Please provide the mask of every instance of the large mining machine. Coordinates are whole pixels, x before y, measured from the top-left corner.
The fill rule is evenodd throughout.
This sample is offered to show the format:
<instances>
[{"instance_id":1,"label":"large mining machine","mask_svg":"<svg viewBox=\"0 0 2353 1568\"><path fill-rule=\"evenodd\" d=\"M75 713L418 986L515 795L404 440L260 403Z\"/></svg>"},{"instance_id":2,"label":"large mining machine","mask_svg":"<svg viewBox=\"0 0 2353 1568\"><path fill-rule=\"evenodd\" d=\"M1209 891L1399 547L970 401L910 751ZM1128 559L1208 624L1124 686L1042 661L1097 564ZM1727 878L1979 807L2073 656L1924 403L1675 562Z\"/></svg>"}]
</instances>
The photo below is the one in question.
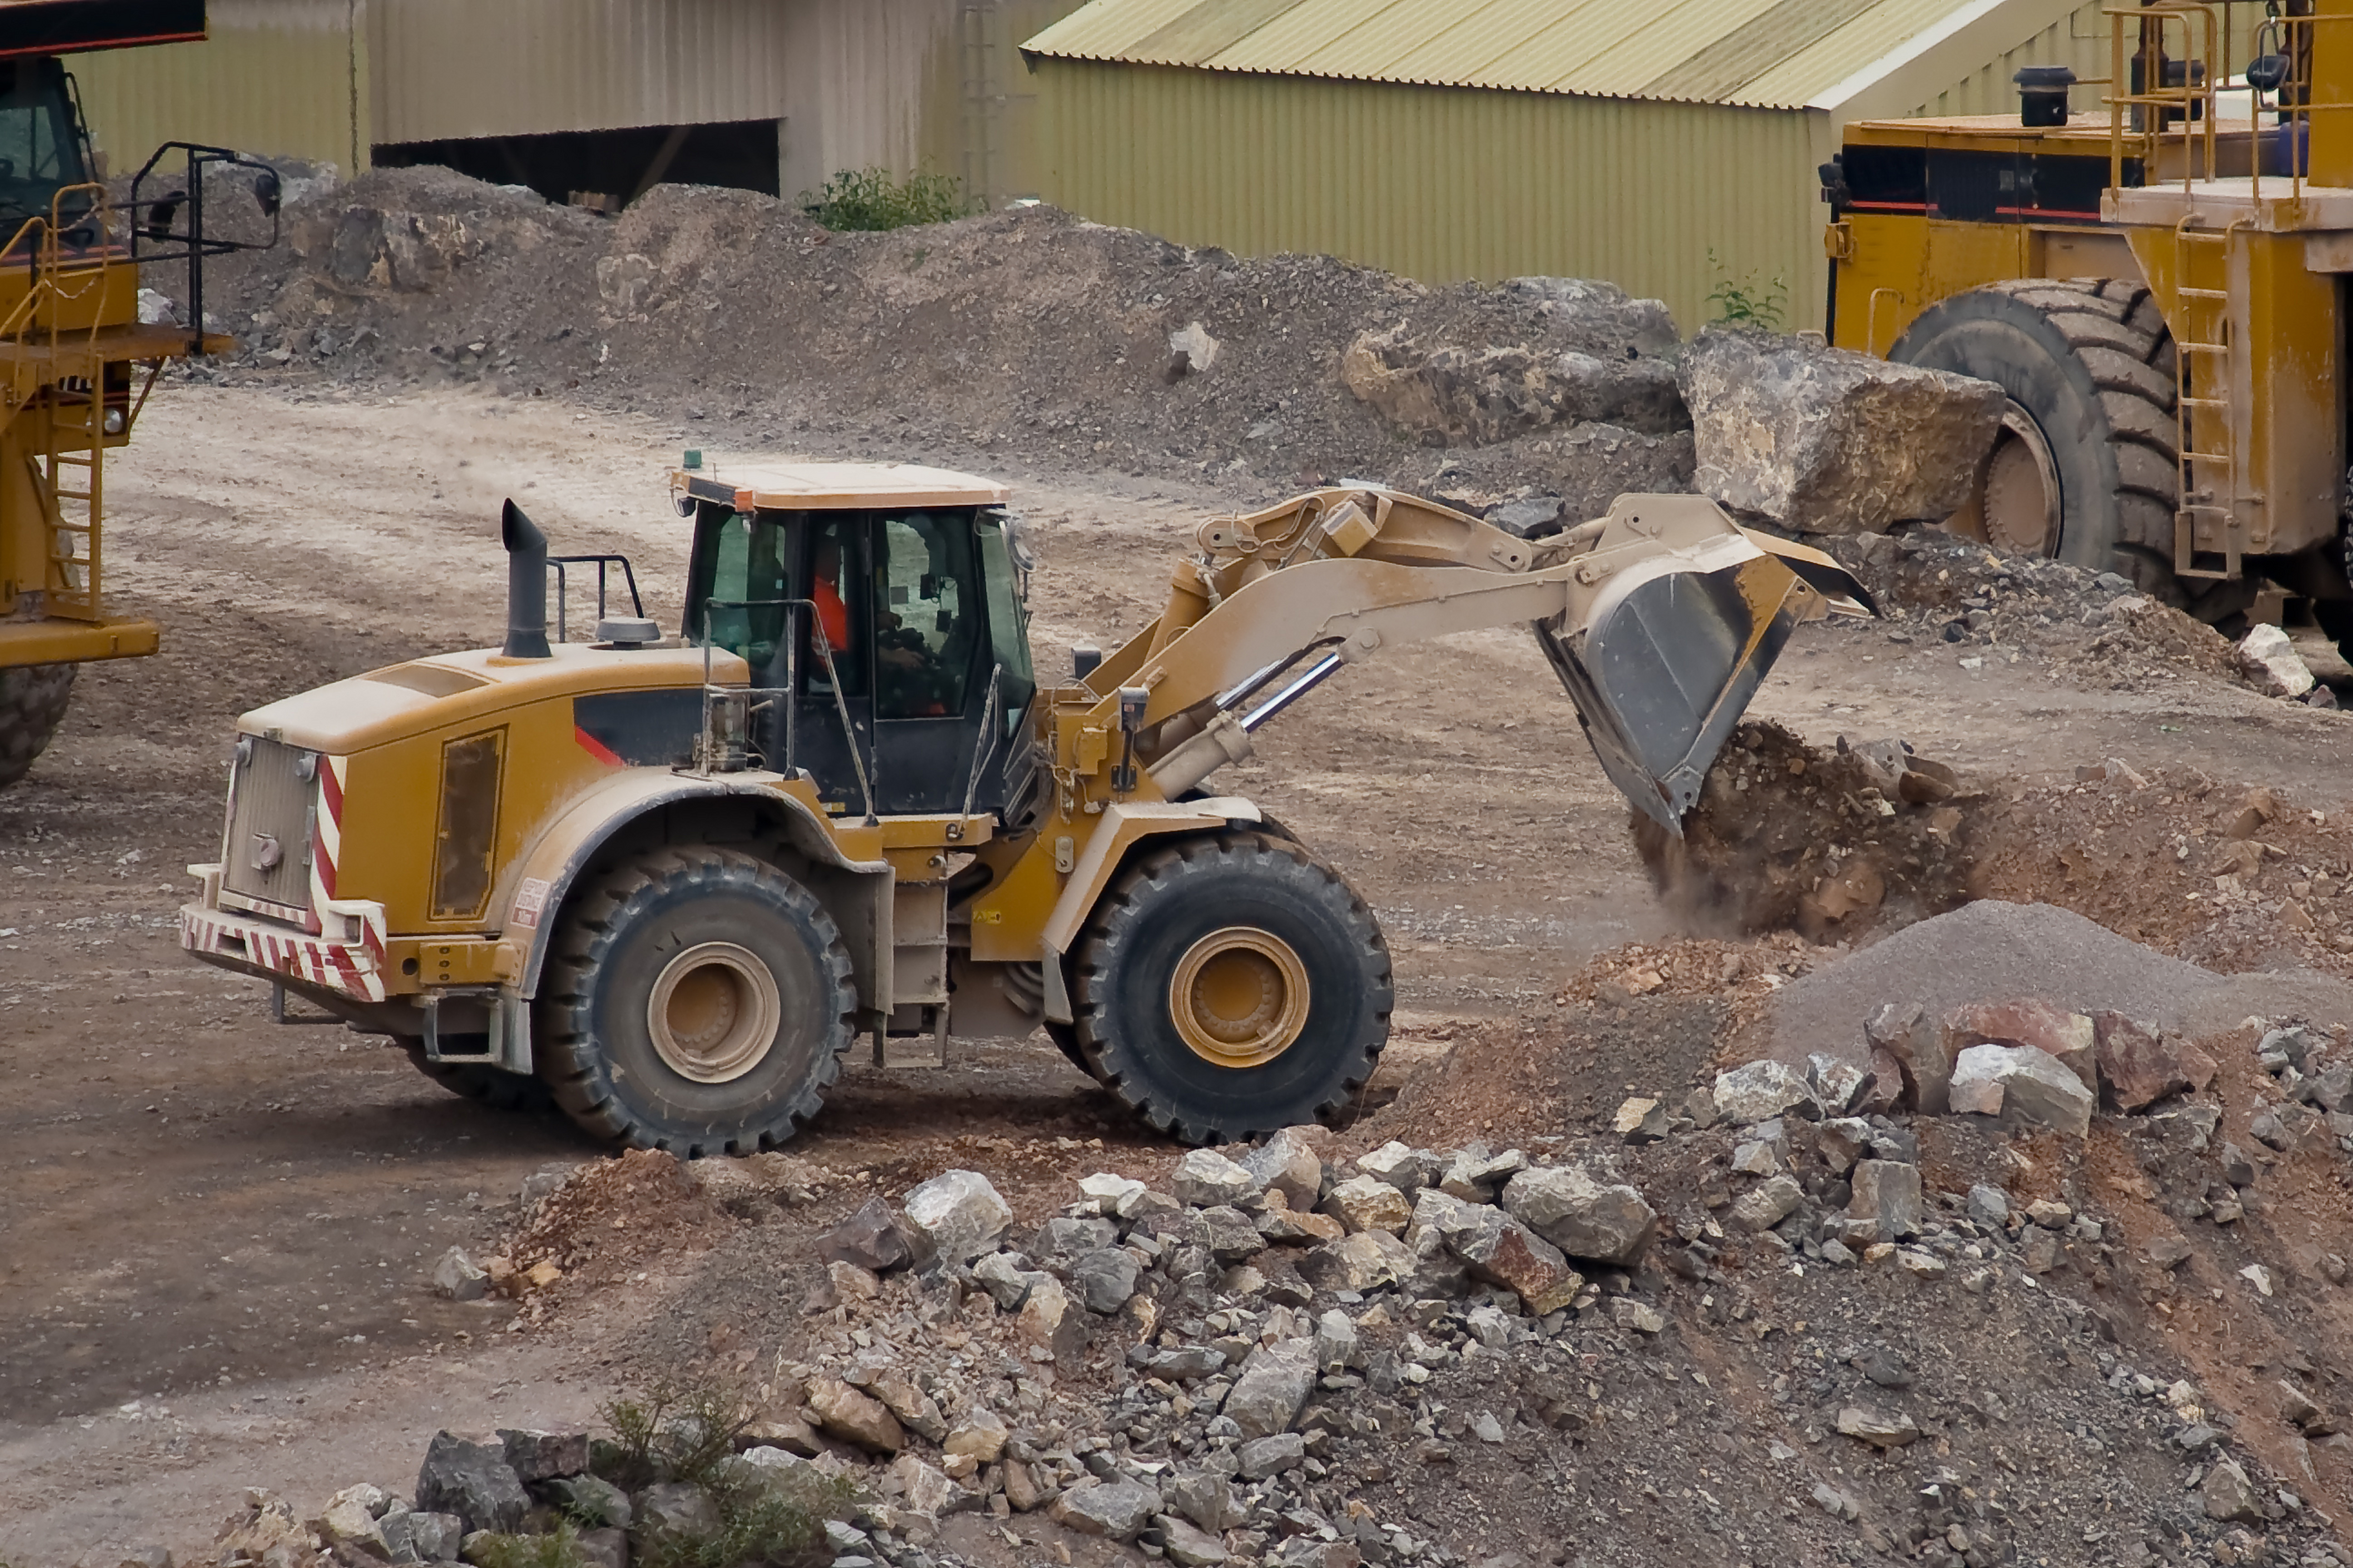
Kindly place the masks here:
<instances>
[{"instance_id":1,"label":"large mining machine","mask_svg":"<svg viewBox=\"0 0 2353 1568\"><path fill-rule=\"evenodd\" d=\"M2353 567L2347 543L2347 278L2353 275L2353 0L2280 0L2265 5L2158 0L2111 8L2110 77L2080 84L2065 66L2021 70L2019 115L1854 122L1823 176L1831 264L1828 321L1833 343L1997 382L2010 394L2009 416L1957 526L2003 549L2110 569L2210 620L2232 626L2267 583L2310 600L2322 627L2353 647ZM2071 87L2101 100L2098 110L2070 113Z\"/></svg>"},{"instance_id":2,"label":"large mining machine","mask_svg":"<svg viewBox=\"0 0 2353 1568\"><path fill-rule=\"evenodd\" d=\"M630 583L630 615L600 615L591 640L568 640L562 581L549 639L545 538L508 502L509 624L502 646L416 659L274 702L238 721L221 855L182 914L184 946L202 960L263 979L361 1030L389 1036L450 1088L500 1103L547 1093L593 1133L688 1154L772 1147L807 1122L852 1044L1008 1037L1039 1030L1156 1128L1189 1142L1226 1141L1337 1112L1368 1079L1389 1030L1391 962L1372 912L1338 874L1247 799L1202 790L1219 767L1250 756L1254 733L1347 665L1449 631L1525 624L1566 687L1607 773L1644 813L1674 826L1795 624L1827 612L1869 613L1864 592L1822 553L1745 531L1704 497L1624 496L1605 517L1534 543L1429 501L1371 488L1329 489L1199 527L1155 623L1107 656L1081 647L1067 679L1039 684L1025 620L1029 563L1001 484L923 467L752 462L674 470L672 499L692 530L680 637L643 617L626 561L554 557L571 573Z\"/></svg>"},{"instance_id":3,"label":"large mining machine","mask_svg":"<svg viewBox=\"0 0 2353 1568\"><path fill-rule=\"evenodd\" d=\"M228 351L231 340L203 329L204 258L276 242L280 186L274 172L227 149L169 142L127 180L127 200L111 200L61 54L203 38L206 26L203 0L150 0L130 5L75 0L14 0L0 6L0 788L26 774L63 719L79 662L153 654L159 644L155 624L109 608L103 538L106 452L127 444L163 366L175 358ZM141 310L142 266L185 265L187 326L174 325L164 310ZM206 224L204 201L248 180L259 211L227 231Z\"/></svg>"}]
</instances>

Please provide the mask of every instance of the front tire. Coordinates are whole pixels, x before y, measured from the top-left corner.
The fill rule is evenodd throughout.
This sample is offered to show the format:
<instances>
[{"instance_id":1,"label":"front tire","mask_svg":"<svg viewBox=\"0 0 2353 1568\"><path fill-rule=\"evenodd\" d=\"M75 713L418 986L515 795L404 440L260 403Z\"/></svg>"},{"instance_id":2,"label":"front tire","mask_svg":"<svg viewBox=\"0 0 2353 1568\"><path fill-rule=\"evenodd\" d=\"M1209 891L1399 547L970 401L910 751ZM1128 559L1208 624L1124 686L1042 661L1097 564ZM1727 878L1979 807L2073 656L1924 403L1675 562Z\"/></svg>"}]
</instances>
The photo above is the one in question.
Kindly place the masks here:
<instances>
[{"instance_id":1,"label":"front tire","mask_svg":"<svg viewBox=\"0 0 2353 1568\"><path fill-rule=\"evenodd\" d=\"M1075 950L1073 998L1078 1044L1094 1075L1154 1128L1189 1144L1220 1143L1339 1114L1369 1079L1388 1037L1394 993L1389 955L1372 912L1340 877L1297 845L1261 833L1232 832L1196 837L1147 851L1106 889Z\"/></svg>"},{"instance_id":2,"label":"front tire","mask_svg":"<svg viewBox=\"0 0 2353 1568\"><path fill-rule=\"evenodd\" d=\"M553 1103L547 1086L539 1079L478 1063L435 1062L427 1058L422 1042L406 1047L408 1056L419 1071L448 1091L497 1110L533 1112L546 1110Z\"/></svg>"},{"instance_id":3,"label":"front tire","mask_svg":"<svg viewBox=\"0 0 2353 1568\"><path fill-rule=\"evenodd\" d=\"M79 665L68 663L0 668L0 788L21 780L50 742L66 713Z\"/></svg>"},{"instance_id":4,"label":"front tire","mask_svg":"<svg viewBox=\"0 0 2353 1568\"><path fill-rule=\"evenodd\" d=\"M696 846L653 853L617 868L566 907L539 1002L540 1070L564 1111L591 1133L691 1158L715 1153L746 1154L786 1142L816 1113L854 1033L850 961L835 923L807 889L771 866L735 851Z\"/></svg>"}]
</instances>

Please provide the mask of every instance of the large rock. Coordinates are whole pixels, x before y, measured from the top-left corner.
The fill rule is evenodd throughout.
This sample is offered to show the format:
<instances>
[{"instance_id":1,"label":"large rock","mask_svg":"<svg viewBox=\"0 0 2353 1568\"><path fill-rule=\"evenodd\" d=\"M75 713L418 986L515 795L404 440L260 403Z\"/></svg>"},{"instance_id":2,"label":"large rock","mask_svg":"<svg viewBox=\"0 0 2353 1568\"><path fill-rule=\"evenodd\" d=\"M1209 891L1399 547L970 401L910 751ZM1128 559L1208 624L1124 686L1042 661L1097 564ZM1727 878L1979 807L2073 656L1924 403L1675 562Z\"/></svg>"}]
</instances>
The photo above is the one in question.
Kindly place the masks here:
<instances>
[{"instance_id":1,"label":"large rock","mask_svg":"<svg viewBox=\"0 0 2353 1568\"><path fill-rule=\"evenodd\" d=\"M1872 1159L1860 1161L1852 1170L1850 1218L1869 1225L1873 1233L1868 1239L1876 1242L1890 1242L1915 1237L1923 1229L1922 1184L1916 1165L1892 1161ZM1857 1238L1851 1232L1844 1239L1852 1244Z\"/></svg>"},{"instance_id":2,"label":"large rock","mask_svg":"<svg viewBox=\"0 0 2353 1568\"><path fill-rule=\"evenodd\" d=\"M583 1474L589 1468L589 1438L586 1433L554 1433L533 1429L498 1429L505 1459L521 1481L528 1484Z\"/></svg>"},{"instance_id":3,"label":"large rock","mask_svg":"<svg viewBox=\"0 0 2353 1568\"><path fill-rule=\"evenodd\" d=\"M1018 1332L1024 1341L1048 1350L1057 1359L1078 1352L1087 1342L1085 1314L1081 1303L1050 1276L1040 1275L1034 1279L1031 1292L1020 1310L1017 1323Z\"/></svg>"},{"instance_id":4,"label":"large rock","mask_svg":"<svg viewBox=\"0 0 2353 1568\"><path fill-rule=\"evenodd\" d=\"M1321 1139L1330 1136L1318 1127L1281 1129L1238 1162L1264 1192L1280 1192L1290 1208L1303 1213L1314 1209L1321 1196L1324 1175L1323 1160L1317 1151Z\"/></svg>"},{"instance_id":5,"label":"large rock","mask_svg":"<svg viewBox=\"0 0 2353 1568\"><path fill-rule=\"evenodd\" d=\"M1873 1075L1883 1075L1892 1066L1899 1079L1894 1104L1934 1116L1946 1113L1952 1062L1941 1027L1918 1003L1888 1003L1877 1006L1865 1024L1865 1037L1873 1054Z\"/></svg>"},{"instance_id":6,"label":"large rock","mask_svg":"<svg viewBox=\"0 0 2353 1568\"><path fill-rule=\"evenodd\" d=\"M1221 1263L1232 1264L1245 1260L1265 1248L1266 1239L1250 1216L1231 1205L1220 1205L1202 1209L1192 1216L1191 1239Z\"/></svg>"},{"instance_id":7,"label":"large rock","mask_svg":"<svg viewBox=\"0 0 2353 1568\"><path fill-rule=\"evenodd\" d=\"M1163 1507L1158 1490L1131 1480L1121 1479L1078 1485L1060 1495L1050 1510L1050 1517L1068 1530L1120 1542L1132 1541Z\"/></svg>"},{"instance_id":8,"label":"large rock","mask_svg":"<svg viewBox=\"0 0 2353 1568\"><path fill-rule=\"evenodd\" d=\"M437 1262L432 1271L431 1281L437 1294L449 1300L469 1301L480 1300L488 1295L491 1286L489 1276L470 1258L461 1247L452 1246Z\"/></svg>"},{"instance_id":9,"label":"large rock","mask_svg":"<svg viewBox=\"0 0 2353 1568\"><path fill-rule=\"evenodd\" d=\"M903 1201L904 1219L947 1264L962 1264L994 1248L1012 1221L1012 1211L985 1175L973 1171L951 1170L908 1191Z\"/></svg>"},{"instance_id":10,"label":"large rock","mask_svg":"<svg viewBox=\"0 0 2353 1568\"><path fill-rule=\"evenodd\" d=\"M1296 1265L1301 1278L1316 1289L1327 1291L1354 1290L1361 1293L1397 1284L1411 1275L1417 1261L1415 1252L1397 1237L1382 1231L1359 1232L1308 1250Z\"/></svg>"},{"instance_id":11,"label":"large rock","mask_svg":"<svg viewBox=\"0 0 2353 1568\"><path fill-rule=\"evenodd\" d=\"M1289 1430L1299 1417L1318 1374L1314 1340L1297 1339L1261 1347L1250 1353L1221 1407L1221 1413L1235 1423L1244 1439L1264 1436Z\"/></svg>"},{"instance_id":12,"label":"large rock","mask_svg":"<svg viewBox=\"0 0 2353 1568\"><path fill-rule=\"evenodd\" d=\"M1731 1122L1743 1125L1769 1121L1792 1111L1810 1117L1819 1112L1812 1086L1803 1072L1784 1062L1767 1059L1748 1063L1717 1075L1712 1093L1719 1116Z\"/></svg>"},{"instance_id":13,"label":"large rock","mask_svg":"<svg viewBox=\"0 0 2353 1568\"><path fill-rule=\"evenodd\" d=\"M1172 1191L1181 1204L1204 1208L1241 1203L1263 1192L1266 1183L1238 1163L1211 1149L1196 1149L1186 1153L1174 1171Z\"/></svg>"},{"instance_id":14,"label":"large rock","mask_svg":"<svg viewBox=\"0 0 2353 1568\"><path fill-rule=\"evenodd\" d=\"M2169 1095L2203 1089L2215 1077L2216 1064L2195 1046L2166 1037L2155 1026L2129 1018L2121 1013L2104 1011L2093 1014L2095 1060L2102 1085L2118 1110L2133 1112Z\"/></svg>"},{"instance_id":15,"label":"large rock","mask_svg":"<svg viewBox=\"0 0 2353 1568\"><path fill-rule=\"evenodd\" d=\"M1568 1257L1630 1268L1641 1258L1658 1231L1658 1216L1633 1187L1621 1184L1601 1184L1584 1170L1572 1166L1525 1171L1513 1177L1501 1194L1504 1208Z\"/></svg>"},{"instance_id":16,"label":"large rock","mask_svg":"<svg viewBox=\"0 0 2353 1568\"><path fill-rule=\"evenodd\" d=\"M466 1530L464 1521L456 1515L438 1512L397 1511L387 1514L380 1523L393 1563L437 1563L457 1561ZM626 1497L623 1503L626 1517Z\"/></svg>"},{"instance_id":17,"label":"large rock","mask_svg":"<svg viewBox=\"0 0 2353 1568\"><path fill-rule=\"evenodd\" d=\"M1785 1174L1775 1176L1736 1200L1729 1211L1729 1217L1739 1228L1754 1233L1769 1229L1797 1209L1803 1200L1803 1189L1794 1177Z\"/></svg>"},{"instance_id":18,"label":"large rock","mask_svg":"<svg viewBox=\"0 0 2353 1568\"><path fill-rule=\"evenodd\" d=\"M2275 625L2259 625L2252 628L2237 646L2237 661L2242 673L2255 689L2268 695L2288 698L2301 697L2312 690L2316 680L2285 633Z\"/></svg>"},{"instance_id":19,"label":"large rock","mask_svg":"<svg viewBox=\"0 0 2353 1568\"><path fill-rule=\"evenodd\" d=\"M1795 531L1816 533L1880 532L1901 520L1943 520L1966 503L1978 465L1998 436L2008 398L1994 383L1889 362L1807 338L1712 325L1683 348L1678 381L1694 425L1698 489L1725 506Z\"/></svg>"},{"instance_id":20,"label":"large rock","mask_svg":"<svg viewBox=\"0 0 2353 1568\"><path fill-rule=\"evenodd\" d=\"M1500 1210L1484 1205L1465 1205L1472 1220L1445 1231L1446 1245L1477 1279L1519 1294L1531 1313L1541 1316L1568 1306L1585 1281L1569 1265L1561 1251Z\"/></svg>"},{"instance_id":21,"label":"large rock","mask_svg":"<svg viewBox=\"0 0 2353 1568\"><path fill-rule=\"evenodd\" d=\"M867 1450L894 1455L905 1446L906 1435L897 1417L880 1401L833 1376L811 1377L807 1385L807 1407L822 1428Z\"/></svg>"},{"instance_id":22,"label":"large rock","mask_svg":"<svg viewBox=\"0 0 2353 1568\"><path fill-rule=\"evenodd\" d=\"M1948 1054L1957 1059L1963 1050L1986 1044L2027 1046L2042 1051L2072 1070L2087 1089L2096 1092L2095 1029L2092 1019L2036 997L1971 1005L1949 1012L1943 1026Z\"/></svg>"},{"instance_id":23,"label":"large rock","mask_svg":"<svg viewBox=\"0 0 2353 1568\"><path fill-rule=\"evenodd\" d=\"M463 1519L467 1531L486 1530L512 1532L519 1528L531 1505L530 1496L506 1459L502 1443L472 1441L444 1430L435 1434L419 1473L415 1500L417 1511L450 1513Z\"/></svg>"},{"instance_id":24,"label":"large rock","mask_svg":"<svg viewBox=\"0 0 2353 1568\"><path fill-rule=\"evenodd\" d=\"M2046 1053L2030 1047L1986 1044L1969 1047L1957 1057L1949 1100L1953 1112L1998 1116L2013 1124L2039 1126L2080 1136L2087 1132L2094 1104L2094 1095L2073 1072Z\"/></svg>"},{"instance_id":25,"label":"large rock","mask_svg":"<svg viewBox=\"0 0 2353 1568\"><path fill-rule=\"evenodd\" d=\"M1689 426L1673 366L1658 353L1672 342L1671 320L1657 300L1630 300L1611 287L1576 282L1577 298L1551 300L1555 311L1581 326L1602 328L1578 347L1525 344L1467 346L1423 342L1404 325L1361 334L1342 356L1342 378L1349 389L1401 431L1431 447L1481 447L1554 427L1599 423L1648 434L1670 433Z\"/></svg>"},{"instance_id":26,"label":"large rock","mask_svg":"<svg viewBox=\"0 0 2353 1568\"><path fill-rule=\"evenodd\" d=\"M1435 1163L1434 1156L1397 1141L1392 1141L1355 1161L1357 1171L1394 1186L1409 1198L1429 1183Z\"/></svg>"},{"instance_id":27,"label":"large rock","mask_svg":"<svg viewBox=\"0 0 2353 1568\"><path fill-rule=\"evenodd\" d=\"M1167 1559L1184 1568L1219 1568L1229 1560L1219 1538L1201 1530L1186 1518L1173 1515L1162 1515L1155 1521L1164 1538L1163 1550Z\"/></svg>"},{"instance_id":28,"label":"large rock","mask_svg":"<svg viewBox=\"0 0 2353 1568\"><path fill-rule=\"evenodd\" d=\"M377 1519L389 1500L380 1489L364 1483L333 1494L320 1516L309 1525L332 1548L339 1549L339 1554L389 1559L392 1550Z\"/></svg>"},{"instance_id":29,"label":"large rock","mask_svg":"<svg viewBox=\"0 0 2353 1568\"><path fill-rule=\"evenodd\" d=\"M1220 1532L1241 1525L1249 1516L1249 1508L1225 1472L1212 1468L1183 1469L1162 1483L1167 1505L1205 1531Z\"/></svg>"},{"instance_id":30,"label":"large rock","mask_svg":"<svg viewBox=\"0 0 2353 1568\"><path fill-rule=\"evenodd\" d=\"M1022 1307L1038 1281L1052 1278L1039 1271L1026 1269L1018 1256L999 1251L988 1254L976 1262L973 1272L976 1279L1003 1311L1017 1311Z\"/></svg>"},{"instance_id":31,"label":"large rock","mask_svg":"<svg viewBox=\"0 0 2353 1568\"><path fill-rule=\"evenodd\" d=\"M911 1239L890 1205L879 1196L870 1199L846 1220L817 1237L816 1251L820 1262L845 1262L878 1274L927 1260L916 1256L920 1244Z\"/></svg>"},{"instance_id":32,"label":"large rock","mask_svg":"<svg viewBox=\"0 0 2353 1568\"><path fill-rule=\"evenodd\" d=\"M2200 1489L2202 1505L2208 1517L2215 1521L2250 1522L2260 1521L2263 1514L2263 1504L2243 1468L2235 1460L2226 1457L2217 1460L2203 1478Z\"/></svg>"},{"instance_id":33,"label":"large rock","mask_svg":"<svg viewBox=\"0 0 2353 1568\"><path fill-rule=\"evenodd\" d=\"M1352 1232L1377 1230L1401 1236L1412 1219L1413 1211L1405 1193L1395 1185L1371 1174L1361 1174L1336 1184L1324 1200L1325 1210Z\"/></svg>"},{"instance_id":34,"label":"large rock","mask_svg":"<svg viewBox=\"0 0 2353 1568\"><path fill-rule=\"evenodd\" d=\"M1102 1247L1083 1254L1072 1265L1071 1281L1087 1310L1102 1314L1115 1313L1135 1295L1141 1268L1134 1254L1121 1247Z\"/></svg>"}]
</instances>

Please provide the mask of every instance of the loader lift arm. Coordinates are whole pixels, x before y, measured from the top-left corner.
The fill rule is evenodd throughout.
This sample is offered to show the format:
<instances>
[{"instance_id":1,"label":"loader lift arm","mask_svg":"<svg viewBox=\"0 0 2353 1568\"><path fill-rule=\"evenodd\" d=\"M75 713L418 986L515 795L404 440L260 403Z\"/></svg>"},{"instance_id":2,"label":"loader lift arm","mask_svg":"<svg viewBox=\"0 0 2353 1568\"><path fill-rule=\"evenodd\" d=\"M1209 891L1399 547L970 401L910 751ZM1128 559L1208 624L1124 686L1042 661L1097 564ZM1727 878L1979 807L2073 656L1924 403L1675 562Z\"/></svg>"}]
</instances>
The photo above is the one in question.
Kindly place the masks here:
<instances>
[{"instance_id":1,"label":"loader lift arm","mask_svg":"<svg viewBox=\"0 0 2353 1568\"><path fill-rule=\"evenodd\" d=\"M1113 794L1176 799L1223 764L1250 755L1250 733L1339 668L1386 647L1464 630L1527 623L1567 689L1609 775L1638 807L1673 830L1696 796L1707 767L1796 624L1823 616L1875 614L1868 594L1825 553L1742 529L1706 498L1686 495L1623 495L1607 515L1555 538L1533 542L1426 500L1377 489L1318 490L1262 512L1202 525L1198 554L1178 563L1165 614L1086 678L1096 701L1082 723L1115 734L1143 763L1142 778L1116 780Z\"/></svg>"}]
</instances>

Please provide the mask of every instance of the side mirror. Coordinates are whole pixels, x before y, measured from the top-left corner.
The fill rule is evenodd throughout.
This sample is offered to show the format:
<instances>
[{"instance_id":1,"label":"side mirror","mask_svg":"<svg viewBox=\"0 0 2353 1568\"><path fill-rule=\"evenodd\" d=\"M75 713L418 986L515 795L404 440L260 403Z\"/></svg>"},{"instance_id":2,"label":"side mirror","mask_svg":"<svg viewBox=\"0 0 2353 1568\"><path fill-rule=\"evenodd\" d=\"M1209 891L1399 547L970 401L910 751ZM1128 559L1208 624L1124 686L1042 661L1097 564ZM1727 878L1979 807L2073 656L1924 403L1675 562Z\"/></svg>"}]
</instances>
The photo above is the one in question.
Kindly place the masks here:
<instances>
[{"instance_id":1,"label":"side mirror","mask_svg":"<svg viewBox=\"0 0 2353 1568\"><path fill-rule=\"evenodd\" d=\"M263 216L275 218L280 213L282 204L282 184L275 170L264 169L256 177L253 188L254 195Z\"/></svg>"},{"instance_id":2,"label":"side mirror","mask_svg":"<svg viewBox=\"0 0 2353 1568\"><path fill-rule=\"evenodd\" d=\"M1103 656L1099 647L1090 643L1081 643L1072 647L1073 675L1076 679L1084 680L1102 664Z\"/></svg>"},{"instance_id":3,"label":"side mirror","mask_svg":"<svg viewBox=\"0 0 2353 1568\"><path fill-rule=\"evenodd\" d=\"M142 234L151 241L161 242L168 240L180 205L186 198L185 192L174 191L154 203L147 210Z\"/></svg>"}]
</instances>

